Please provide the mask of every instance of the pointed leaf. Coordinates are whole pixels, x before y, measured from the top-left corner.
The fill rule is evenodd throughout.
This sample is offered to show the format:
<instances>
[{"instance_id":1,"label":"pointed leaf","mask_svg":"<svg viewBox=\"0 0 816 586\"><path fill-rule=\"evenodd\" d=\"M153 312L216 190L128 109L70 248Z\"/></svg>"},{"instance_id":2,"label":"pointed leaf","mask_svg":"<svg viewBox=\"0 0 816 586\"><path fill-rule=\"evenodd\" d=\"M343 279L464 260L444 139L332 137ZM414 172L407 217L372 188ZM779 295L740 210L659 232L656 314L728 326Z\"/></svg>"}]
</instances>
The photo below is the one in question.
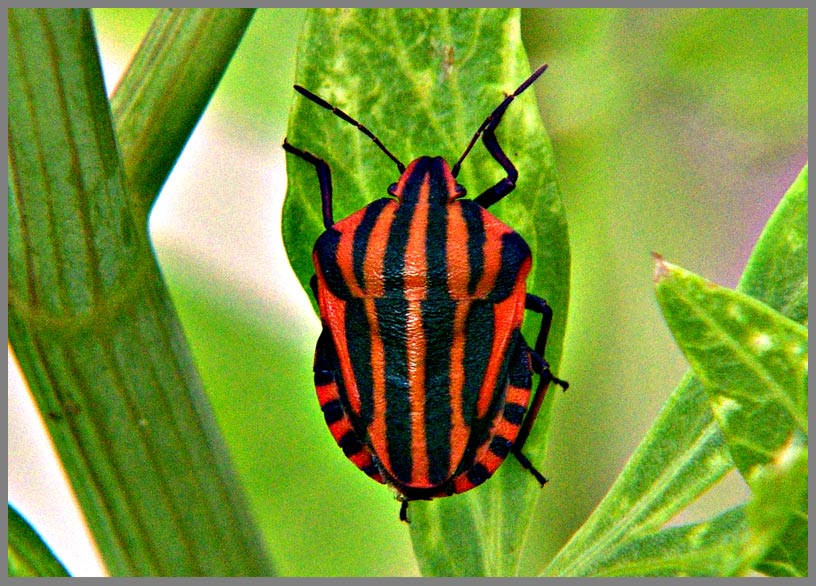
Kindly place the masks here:
<instances>
[{"instance_id":1,"label":"pointed leaf","mask_svg":"<svg viewBox=\"0 0 816 586\"><path fill-rule=\"evenodd\" d=\"M733 459L754 493L756 478L764 478L758 469L779 460L791 460L786 455L792 440L805 445L807 434L807 361L808 337L806 328L749 296L717 286L657 257L656 262L657 296L672 333L697 374L703 382L715 416L724 434ZM788 557L806 563L806 526L807 508L804 502L798 513L775 519L777 526L762 527L761 535L776 537L790 521L792 525L783 537ZM777 488L771 493L784 500L775 507L789 510L791 502L798 502L800 493L793 489L786 491ZM806 575L806 565L792 563L793 571ZM777 482L795 483L797 479L781 477ZM775 509L771 501L762 508L766 513ZM802 490L806 484L806 475L798 478ZM768 538L757 541L770 548Z\"/></svg>"},{"instance_id":2,"label":"pointed leaf","mask_svg":"<svg viewBox=\"0 0 816 586\"><path fill-rule=\"evenodd\" d=\"M656 266L657 297L673 335L705 387L736 464L746 479L757 464L767 464L796 431L807 434L807 329L751 297L716 285L657 257Z\"/></svg>"},{"instance_id":3,"label":"pointed leaf","mask_svg":"<svg viewBox=\"0 0 816 586\"><path fill-rule=\"evenodd\" d=\"M421 155L440 155L453 163L488 114L531 73L520 39L519 10L314 10L309 13L300 46L296 81L366 125L404 164ZM508 461L486 485L463 495L410 505L413 544L423 573L439 575L494 575L515 573L532 507L541 491L536 482L514 461ZM510 106L497 132L498 139L520 172L516 190L490 210L524 237L533 251L534 263L527 290L546 298L556 313L546 357L556 372L566 316L569 270L566 226L556 179L552 151L535 106L534 89L530 89ZM395 166L362 132L299 96L294 99L288 137L290 143L327 161L332 169L335 222L386 194L386 188L399 178ZM312 244L322 231L320 196L314 168L296 157L288 157L288 188L283 217L284 239L291 264L306 290L313 271L311 259ZM502 168L488 155L480 141L467 158L458 179L473 197L503 178ZM524 451L542 469L551 392ZM534 339L538 319L529 319L523 329L528 340ZM469 526L470 539L457 538Z\"/></svg>"},{"instance_id":4,"label":"pointed leaf","mask_svg":"<svg viewBox=\"0 0 816 586\"><path fill-rule=\"evenodd\" d=\"M555 557L545 571L545 575L583 575L598 565L598 559L614 555L614 550L624 546L626 541L657 530L674 515L725 475L734 466L718 425L713 416L702 384L690 371L670 396L653 425L610 490L589 518ZM807 236L807 166L788 192L770 219L753 252L739 286L800 323L807 319L807 311L802 312L800 299L807 297L807 246L801 249L798 243ZM779 261L778 251L790 250L789 242L797 243L790 263Z\"/></svg>"}]
</instances>

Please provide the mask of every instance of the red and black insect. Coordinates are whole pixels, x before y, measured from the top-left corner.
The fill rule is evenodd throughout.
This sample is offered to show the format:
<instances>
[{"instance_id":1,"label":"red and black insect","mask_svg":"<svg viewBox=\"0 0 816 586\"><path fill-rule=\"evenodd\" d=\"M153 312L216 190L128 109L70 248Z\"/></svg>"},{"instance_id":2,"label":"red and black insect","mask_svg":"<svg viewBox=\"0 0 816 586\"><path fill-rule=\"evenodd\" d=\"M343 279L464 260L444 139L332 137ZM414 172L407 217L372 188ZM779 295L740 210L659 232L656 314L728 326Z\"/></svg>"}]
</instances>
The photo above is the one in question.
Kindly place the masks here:
<instances>
[{"instance_id":1,"label":"red and black insect","mask_svg":"<svg viewBox=\"0 0 816 586\"><path fill-rule=\"evenodd\" d=\"M486 118L453 168L441 157L421 156L405 167L365 126L302 87L294 86L300 94L357 127L397 164L401 177L386 190L390 196L377 200L336 224L333 218L330 168L325 161L284 141L284 149L314 166L319 180L325 230L316 241L313 256L316 273L310 282L319 306L323 329L316 346L314 377L319 401L330 431L348 458L369 476L396 489L402 502L400 518L407 521L407 502L462 493L486 482L510 453L543 485L547 481L521 452L550 382L567 389L568 383L553 376L544 357L553 311L542 298L526 293L526 279L531 268L531 252L523 238L486 210L513 190L519 173L498 144L495 132L508 105L545 71L542 65ZM462 199L466 191L456 180L460 165L480 136L489 153L503 168L507 176L472 200ZM534 348L529 347L520 333L525 308L543 317ZM540 375L531 405L532 371Z\"/></svg>"}]
</instances>

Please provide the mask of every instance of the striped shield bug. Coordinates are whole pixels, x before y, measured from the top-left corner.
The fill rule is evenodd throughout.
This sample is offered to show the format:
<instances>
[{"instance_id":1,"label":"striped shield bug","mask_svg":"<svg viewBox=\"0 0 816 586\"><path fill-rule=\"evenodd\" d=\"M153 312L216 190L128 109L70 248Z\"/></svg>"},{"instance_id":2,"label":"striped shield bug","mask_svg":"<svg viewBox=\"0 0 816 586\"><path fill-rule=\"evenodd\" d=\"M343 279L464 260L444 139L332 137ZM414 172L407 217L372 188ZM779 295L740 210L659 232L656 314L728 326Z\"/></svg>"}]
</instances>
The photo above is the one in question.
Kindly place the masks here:
<instances>
[{"instance_id":1,"label":"striped shield bug","mask_svg":"<svg viewBox=\"0 0 816 586\"><path fill-rule=\"evenodd\" d=\"M545 71L546 64L535 71L484 120L453 167L442 157L420 156L406 167L366 126L301 86L293 86L301 95L361 130L398 166L399 180L386 189L389 194L336 223L333 218L331 173L327 162L284 141L283 149L315 167L320 187L324 230L312 250L316 273L310 283L319 307L323 329L316 346L313 374L319 402L331 433L350 461L375 480L393 487L401 500L400 519L407 522L407 503L463 493L487 481L511 452L542 486L547 481L521 452L551 381L566 390L569 384L553 376L544 355L553 312L543 299L526 292L526 279L531 268L531 251L522 237L486 210L513 191L519 173L497 142L495 131L510 103ZM456 180L461 164L479 138L507 176L470 201ZM530 348L520 333L525 309L542 315L535 346ZM531 402L533 372L540 376Z\"/></svg>"}]
</instances>

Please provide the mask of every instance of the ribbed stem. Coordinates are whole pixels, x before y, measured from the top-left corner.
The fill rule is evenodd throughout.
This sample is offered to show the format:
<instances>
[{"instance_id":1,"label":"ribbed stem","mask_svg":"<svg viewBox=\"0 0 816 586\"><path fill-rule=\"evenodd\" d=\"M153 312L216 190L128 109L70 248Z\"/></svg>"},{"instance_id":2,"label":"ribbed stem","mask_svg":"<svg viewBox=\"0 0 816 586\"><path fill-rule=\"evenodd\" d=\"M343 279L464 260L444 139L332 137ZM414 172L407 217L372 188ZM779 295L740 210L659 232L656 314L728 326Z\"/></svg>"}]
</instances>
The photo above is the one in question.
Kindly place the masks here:
<instances>
[{"instance_id":1,"label":"ribbed stem","mask_svg":"<svg viewBox=\"0 0 816 586\"><path fill-rule=\"evenodd\" d=\"M272 569L234 473L146 236L145 222L130 206L88 10L9 10L9 338L106 564L112 575L270 575Z\"/></svg>"}]
</instances>

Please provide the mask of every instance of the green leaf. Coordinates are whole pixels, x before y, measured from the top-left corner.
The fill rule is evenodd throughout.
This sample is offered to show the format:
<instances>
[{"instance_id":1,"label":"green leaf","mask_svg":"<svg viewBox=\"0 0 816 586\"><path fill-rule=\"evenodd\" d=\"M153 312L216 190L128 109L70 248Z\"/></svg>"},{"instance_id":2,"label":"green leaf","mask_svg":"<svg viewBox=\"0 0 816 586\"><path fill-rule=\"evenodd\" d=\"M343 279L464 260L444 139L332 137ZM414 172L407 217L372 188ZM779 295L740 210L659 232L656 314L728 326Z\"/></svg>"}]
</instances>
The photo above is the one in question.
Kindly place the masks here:
<instances>
[{"instance_id":1,"label":"green leaf","mask_svg":"<svg viewBox=\"0 0 816 586\"><path fill-rule=\"evenodd\" d=\"M808 329L749 296L717 286L657 257L656 262L657 296L673 335L705 387L715 416L724 434L733 459L755 494L757 478L764 478L758 468L780 460L787 461L793 457L786 455L793 440L806 445L807 429L807 361ZM759 534L777 536L790 520L793 525L784 537L787 551L796 559L805 560L807 506L804 501L798 512L776 520L776 526L755 528ZM759 494L766 502L773 493L785 503L765 503L761 509L766 520L770 518L767 511L790 508L790 502L798 502L800 493L793 489L785 491L778 488ZM767 539L757 539L767 549L772 542ZM806 485L806 476L799 476L802 490ZM791 535L805 536L804 540L792 541ZM806 567L793 566L800 573L806 573ZM783 477L782 481L793 482L797 479ZM804 522L804 535L798 526ZM806 454L806 447L799 450Z\"/></svg>"},{"instance_id":2,"label":"green leaf","mask_svg":"<svg viewBox=\"0 0 816 586\"><path fill-rule=\"evenodd\" d=\"M17 511L9 503L8 508L8 577L64 577L69 575L64 567L47 546L39 535Z\"/></svg>"},{"instance_id":3,"label":"green leaf","mask_svg":"<svg viewBox=\"0 0 816 586\"><path fill-rule=\"evenodd\" d=\"M135 213L140 220L146 221L149 210L215 90L254 13L254 9L162 9L158 13L126 73L110 100L120 149Z\"/></svg>"},{"instance_id":4,"label":"green leaf","mask_svg":"<svg viewBox=\"0 0 816 586\"><path fill-rule=\"evenodd\" d=\"M723 513L708 521L669 528L626 540L622 547L612 551L610 558L598 559L597 576L697 576L732 575L740 565L740 553L748 526L743 505Z\"/></svg>"},{"instance_id":5,"label":"green leaf","mask_svg":"<svg viewBox=\"0 0 816 586\"><path fill-rule=\"evenodd\" d=\"M795 514L806 484L807 464L807 450L800 444L789 444L774 462L757 468L752 486L755 496L749 504L733 508L707 521L668 528L625 540L621 548L612 550L609 558L595 558L596 569L593 573L600 576L689 576L739 575L746 573L764 557L765 552L783 530L791 516ZM790 572L790 559L772 568L767 562L758 569L775 569L780 576L782 568Z\"/></svg>"},{"instance_id":6,"label":"green leaf","mask_svg":"<svg viewBox=\"0 0 816 586\"><path fill-rule=\"evenodd\" d=\"M310 10L299 49L296 81L366 125L404 163L422 155L440 155L453 162L488 114L531 73L521 42L518 10L447 9L411 10ZM429 575L515 575L531 512L542 489L511 457L490 481L478 489L448 498L410 504L412 539L422 573ZM527 290L546 298L556 313L546 356L556 373L560 355L567 308L569 261L566 225L555 172L552 149L539 117L532 88L511 104L497 132L498 139L520 172L517 189L490 210L520 233L533 249L534 265ZM299 96L293 100L288 142L327 161L332 169L335 220L342 218L386 194L386 188L399 177L394 165L362 132ZM296 157L288 157L288 189L283 214L284 240L291 264L305 289L314 271L311 260L312 244L323 230L318 184L314 168ZM502 179L502 169L478 143L463 165L459 179L473 197ZM524 452L540 467L545 451L549 412L555 393L549 393ZM538 319L527 320L523 331L528 340L534 339ZM546 95L546 73L536 86Z\"/></svg>"},{"instance_id":7,"label":"green leaf","mask_svg":"<svg viewBox=\"0 0 816 586\"><path fill-rule=\"evenodd\" d=\"M808 324L808 166L805 165L798 177L789 189L775 211L762 234L740 282L739 289L763 301L783 314L800 323ZM801 511L807 511L807 491L803 491L798 504L799 510L781 535L779 542L772 547L764 561L756 566L757 570L773 575L784 576L807 575L807 549L800 546L807 543L807 517L801 517Z\"/></svg>"},{"instance_id":8,"label":"green leaf","mask_svg":"<svg viewBox=\"0 0 816 586\"><path fill-rule=\"evenodd\" d=\"M149 244L144 219L131 209L106 97L89 11L10 9L9 19L9 340L111 575L266 574L272 572L261 539L251 518Z\"/></svg>"},{"instance_id":9,"label":"green leaf","mask_svg":"<svg viewBox=\"0 0 816 586\"><path fill-rule=\"evenodd\" d=\"M779 449L770 463L756 466L747 480L754 496L746 511L750 530L744 549L745 565L771 576L808 576L808 450L802 434L794 433L788 442Z\"/></svg>"},{"instance_id":10,"label":"green leaf","mask_svg":"<svg viewBox=\"0 0 816 586\"><path fill-rule=\"evenodd\" d=\"M544 571L544 575L572 576L593 574L603 569L602 561L619 559L618 551L626 548L629 541L640 538L658 530L676 514L722 477L733 465L724 447L722 435L710 412L702 385L688 374L669 398L652 426L607 494L589 518L555 557Z\"/></svg>"},{"instance_id":11,"label":"green leaf","mask_svg":"<svg viewBox=\"0 0 816 586\"><path fill-rule=\"evenodd\" d=\"M788 190L764 229L738 286L739 290L765 303L796 322L807 324L808 294L808 165L805 165L800 174Z\"/></svg>"},{"instance_id":12,"label":"green leaf","mask_svg":"<svg viewBox=\"0 0 816 586\"><path fill-rule=\"evenodd\" d=\"M655 262L657 297L667 322L678 344L703 383L736 465L747 480L755 465L768 463L796 431L807 436L807 328L747 295L721 287L657 257Z\"/></svg>"},{"instance_id":13,"label":"green leaf","mask_svg":"<svg viewBox=\"0 0 816 586\"><path fill-rule=\"evenodd\" d=\"M587 520L558 553L545 570L544 575L585 575L602 569L601 559L618 559L617 551L627 546L627 540L643 538L656 531L687 505L725 475L734 466L720 430L712 414L706 394L700 381L689 372L670 396L654 423L611 488ZM807 247L800 251L798 242L807 235L807 166L770 219L753 252L739 286L790 317L802 322L808 315L801 310L802 291L807 302ZM796 250L789 262L779 260L778 252ZM785 243L797 243L794 248Z\"/></svg>"}]
</instances>

